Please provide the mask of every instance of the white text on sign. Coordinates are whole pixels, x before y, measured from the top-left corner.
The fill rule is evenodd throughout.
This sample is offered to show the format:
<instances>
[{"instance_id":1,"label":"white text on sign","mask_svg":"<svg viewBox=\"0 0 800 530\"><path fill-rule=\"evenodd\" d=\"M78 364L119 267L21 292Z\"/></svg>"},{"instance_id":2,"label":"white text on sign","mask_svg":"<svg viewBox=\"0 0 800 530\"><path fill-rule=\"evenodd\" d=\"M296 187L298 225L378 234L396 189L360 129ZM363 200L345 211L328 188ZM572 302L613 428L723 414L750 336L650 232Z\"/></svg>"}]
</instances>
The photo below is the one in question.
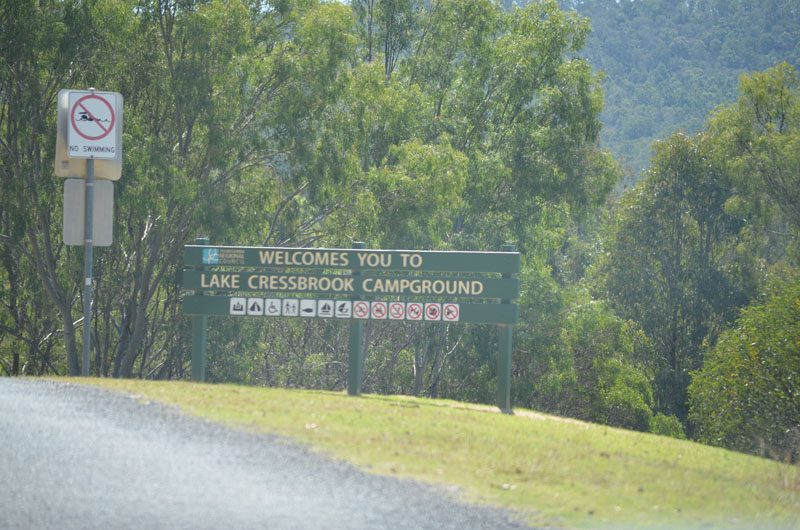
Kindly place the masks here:
<instances>
[{"instance_id":1,"label":"white text on sign","mask_svg":"<svg viewBox=\"0 0 800 530\"><path fill-rule=\"evenodd\" d=\"M248 274L243 282L242 273L204 272L200 274L200 288L212 290L230 290L247 289L257 291L263 291L355 293L360 292L375 294L462 296L480 296L484 291L483 280L473 279L384 278L341 276L312 276L277 274Z\"/></svg>"},{"instance_id":2,"label":"white text on sign","mask_svg":"<svg viewBox=\"0 0 800 530\"><path fill-rule=\"evenodd\" d=\"M298 250L265 250L259 250L259 259L261 264L270 266L323 267L357 267L363 269L375 269L390 268L394 266L394 255L388 253L366 252L355 252L356 261L352 262L350 253L346 251ZM399 253L400 264L405 268L418 269L423 266L423 255L416 253Z\"/></svg>"}]
</instances>

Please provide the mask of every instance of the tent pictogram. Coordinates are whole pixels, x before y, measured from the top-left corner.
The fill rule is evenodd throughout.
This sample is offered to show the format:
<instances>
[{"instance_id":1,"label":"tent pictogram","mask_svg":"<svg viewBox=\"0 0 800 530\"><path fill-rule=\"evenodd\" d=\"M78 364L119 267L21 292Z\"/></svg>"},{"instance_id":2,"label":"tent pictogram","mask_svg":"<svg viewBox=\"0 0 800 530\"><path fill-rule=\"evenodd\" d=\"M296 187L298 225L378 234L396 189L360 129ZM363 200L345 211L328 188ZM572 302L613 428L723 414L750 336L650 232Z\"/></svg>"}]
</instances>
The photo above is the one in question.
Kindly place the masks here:
<instances>
[{"instance_id":1,"label":"tent pictogram","mask_svg":"<svg viewBox=\"0 0 800 530\"><path fill-rule=\"evenodd\" d=\"M247 315L264 315L264 310L263 299L259 298L249 298L247 302Z\"/></svg>"}]
</instances>

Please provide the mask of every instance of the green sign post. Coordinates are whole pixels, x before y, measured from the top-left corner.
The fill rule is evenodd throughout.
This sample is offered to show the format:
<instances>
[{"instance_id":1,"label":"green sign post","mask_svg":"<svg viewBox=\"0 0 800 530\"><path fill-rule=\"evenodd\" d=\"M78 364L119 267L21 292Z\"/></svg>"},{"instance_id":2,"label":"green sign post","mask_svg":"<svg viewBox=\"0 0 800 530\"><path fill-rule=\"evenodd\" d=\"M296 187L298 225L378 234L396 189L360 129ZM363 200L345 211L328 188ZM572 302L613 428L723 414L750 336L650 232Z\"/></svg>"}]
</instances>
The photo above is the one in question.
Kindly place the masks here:
<instances>
[{"instance_id":1,"label":"green sign post","mask_svg":"<svg viewBox=\"0 0 800 530\"><path fill-rule=\"evenodd\" d=\"M191 363L192 379L195 381L205 381L207 333L207 314L196 315L192 319L192 354ZM195 240L197 245L208 245L210 239L206 238L198 238ZM197 267L201 272L205 267L201 265ZM199 292L198 296L202 296L203 292ZM184 274L188 273L185 269Z\"/></svg>"},{"instance_id":2,"label":"green sign post","mask_svg":"<svg viewBox=\"0 0 800 530\"><path fill-rule=\"evenodd\" d=\"M183 288L194 293L183 297L183 313L196 317L193 324L192 378L199 381L205 380L205 317L216 316L284 317L341 319L350 323L350 354L348 378L348 394L360 395L363 360L363 322L368 320L495 324L499 326L498 379L497 405L502 410L510 413L511 342L512 326L518 320L518 305L511 302L519 296L519 280L513 276L520 271L520 256L511 245L505 245L502 252L462 252L379 250L365 249L363 243L355 243L352 249L263 248L207 245L207 240L198 239L196 245L186 245L184 255Z\"/></svg>"},{"instance_id":3,"label":"green sign post","mask_svg":"<svg viewBox=\"0 0 800 530\"><path fill-rule=\"evenodd\" d=\"M364 360L363 351L363 319L351 319L349 325L349 353L348 376L348 394L355 397L361 393L361 384L363 380L363 364ZM359 279L362 272L358 269L353 269L351 273L354 279ZM354 242L354 247L359 250L363 250L366 244L362 242ZM350 300L354 303L359 302L355 296Z\"/></svg>"}]
</instances>

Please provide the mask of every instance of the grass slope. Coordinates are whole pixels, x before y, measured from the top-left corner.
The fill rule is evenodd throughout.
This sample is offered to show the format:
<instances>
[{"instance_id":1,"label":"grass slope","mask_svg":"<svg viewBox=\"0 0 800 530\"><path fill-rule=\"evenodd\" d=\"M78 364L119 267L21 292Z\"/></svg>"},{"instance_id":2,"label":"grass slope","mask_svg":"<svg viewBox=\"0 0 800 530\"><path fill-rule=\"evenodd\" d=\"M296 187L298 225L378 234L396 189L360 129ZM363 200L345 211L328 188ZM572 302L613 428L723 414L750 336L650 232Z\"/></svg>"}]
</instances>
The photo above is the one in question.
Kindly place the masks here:
<instances>
[{"instance_id":1,"label":"grass slope","mask_svg":"<svg viewBox=\"0 0 800 530\"><path fill-rule=\"evenodd\" d=\"M327 455L354 463L369 471L458 486L470 501L492 504L520 512L533 525L550 525L568 528L800 528L800 469L771 461L675 439L627 431L519 410L513 416L498 414L495 409L475 407L448 401L379 396L352 397L339 393L170 382L99 379L74 379L70 381L131 393L144 402L152 400L178 406L185 413L253 431L283 435L306 444Z\"/></svg>"}]
</instances>

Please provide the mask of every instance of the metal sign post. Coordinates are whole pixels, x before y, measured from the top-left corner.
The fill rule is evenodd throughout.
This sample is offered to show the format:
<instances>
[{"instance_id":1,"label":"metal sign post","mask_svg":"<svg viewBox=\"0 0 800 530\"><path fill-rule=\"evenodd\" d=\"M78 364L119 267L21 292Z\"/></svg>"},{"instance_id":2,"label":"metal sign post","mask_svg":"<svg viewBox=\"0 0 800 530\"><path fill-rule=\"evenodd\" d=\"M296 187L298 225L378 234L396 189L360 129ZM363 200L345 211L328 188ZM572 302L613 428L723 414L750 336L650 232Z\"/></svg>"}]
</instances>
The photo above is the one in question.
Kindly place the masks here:
<instances>
[{"instance_id":1,"label":"metal sign post","mask_svg":"<svg viewBox=\"0 0 800 530\"><path fill-rule=\"evenodd\" d=\"M76 242L71 235L75 227L64 227L64 240L66 244L83 245L85 249L84 278L84 302L82 376L88 376L90 371L92 287L92 271L94 239L95 178L114 181L120 178L122 154L122 113L123 97L117 92L100 92L91 88L87 91L60 90L58 97L58 109L55 174L62 177L86 179L83 224L84 232L82 240ZM74 212L74 205L65 205L65 223L77 221L68 212ZM103 204L100 208L103 217L113 210L113 204ZM110 238L101 236L100 246L110 244ZM73 197L65 185L65 201ZM101 194L113 201L113 185L109 194ZM113 218L109 214L107 222L111 224ZM110 237L110 228L106 231Z\"/></svg>"},{"instance_id":2,"label":"metal sign post","mask_svg":"<svg viewBox=\"0 0 800 530\"><path fill-rule=\"evenodd\" d=\"M87 178L85 196L85 212L84 227L85 231L84 242L85 253L84 274L84 317L83 340L82 373L85 378L89 376L91 341L91 312L92 290L93 240L93 216L94 194L94 159L89 158L87 162Z\"/></svg>"}]
</instances>

